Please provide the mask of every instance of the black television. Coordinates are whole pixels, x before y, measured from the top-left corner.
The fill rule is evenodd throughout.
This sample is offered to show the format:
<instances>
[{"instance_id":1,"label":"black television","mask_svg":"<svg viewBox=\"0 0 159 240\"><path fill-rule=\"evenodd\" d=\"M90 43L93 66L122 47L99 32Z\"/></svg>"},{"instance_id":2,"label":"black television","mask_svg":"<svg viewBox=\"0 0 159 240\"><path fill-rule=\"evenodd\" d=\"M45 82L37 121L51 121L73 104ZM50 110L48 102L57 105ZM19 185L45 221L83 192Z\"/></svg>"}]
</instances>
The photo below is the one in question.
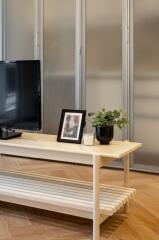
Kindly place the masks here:
<instances>
[{"instance_id":1,"label":"black television","mask_svg":"<svg viewBox=\"0 0 159 240\"><path fill-rule=\"evenodd\" d=\"M22 135L20 131L15 131L16 129L31 130L40 130L41 126L41 83L40 64L40 60L25 60L21 61L0 61L0 139L8 139Z\"/></svg>"}]
</instances>

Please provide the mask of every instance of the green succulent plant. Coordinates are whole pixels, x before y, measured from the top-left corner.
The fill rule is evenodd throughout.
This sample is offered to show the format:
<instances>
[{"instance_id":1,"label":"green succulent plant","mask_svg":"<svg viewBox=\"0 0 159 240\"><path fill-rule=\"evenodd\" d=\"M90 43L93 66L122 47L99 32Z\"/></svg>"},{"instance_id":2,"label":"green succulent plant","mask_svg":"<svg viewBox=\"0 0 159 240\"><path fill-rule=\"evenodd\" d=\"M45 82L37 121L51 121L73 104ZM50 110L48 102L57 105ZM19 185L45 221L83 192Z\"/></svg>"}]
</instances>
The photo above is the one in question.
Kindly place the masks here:
<instances>
[{"instance_id":1,"label":"green succulent plant","mask_svg":"<svg viewBox=\"0 0 159 240\"><path fill-rule=\"evenodd\" d=\"M110 126L115 125L121 129L127 125L128 123L128 114L122 110L107 111L104 107L102 110L95 113L92 112L88 113L88 121L90 121L93 127L103 127L108 125Z\"/></svg>"}]
</instances>

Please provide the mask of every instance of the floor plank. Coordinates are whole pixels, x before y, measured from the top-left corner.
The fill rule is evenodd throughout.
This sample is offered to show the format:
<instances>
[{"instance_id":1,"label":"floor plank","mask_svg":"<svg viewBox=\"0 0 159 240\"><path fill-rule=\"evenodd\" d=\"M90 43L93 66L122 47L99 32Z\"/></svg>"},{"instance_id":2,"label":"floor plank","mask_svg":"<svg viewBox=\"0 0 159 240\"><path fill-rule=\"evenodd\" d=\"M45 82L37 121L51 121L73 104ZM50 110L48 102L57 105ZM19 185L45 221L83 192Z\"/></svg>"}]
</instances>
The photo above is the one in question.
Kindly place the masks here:
<instances>
[{"instance_id":1,"label":"floor plank","mask_svg":"<svg viewBox=\"0 0 159 240\"><path fill-rule=\"evenodd\" d=\"M0 202L0 240L86 240L91 239L92 229L92 222L88 220L46 211ZM130 186L137 189L137 194L134 200L130 201L130 211L128 215L124 214L122 210L121 210L113 216L107 219L101 226L101 240L159 240L159 181L159 177L154 175L131 172L130 177ZM52 175L56 176L90 181L92 178L92 168L87 166L72 165L68 164L38 161L28 160L4 157L0 158L0 168L5 169L25 172L26 173L33 173L47 175L51 177ZM101 174L101 182L118 185L123 185L123 171L118 171L106 169L102 169Z\"/></svg>"}]
</instances>

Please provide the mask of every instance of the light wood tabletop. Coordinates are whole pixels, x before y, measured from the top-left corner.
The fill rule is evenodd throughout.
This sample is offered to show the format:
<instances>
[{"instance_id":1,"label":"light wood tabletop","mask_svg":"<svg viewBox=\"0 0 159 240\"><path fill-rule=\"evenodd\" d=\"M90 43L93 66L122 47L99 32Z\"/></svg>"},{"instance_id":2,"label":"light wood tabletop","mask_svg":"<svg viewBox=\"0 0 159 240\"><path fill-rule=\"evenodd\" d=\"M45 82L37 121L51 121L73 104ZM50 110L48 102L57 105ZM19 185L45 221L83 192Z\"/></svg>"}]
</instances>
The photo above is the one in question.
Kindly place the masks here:
<instances>
[{"instance_id":1,"label":"light wood tabletop","mask_svg":"<svg viewBox=\"0 0 159 240\"><path fill-rule=\"evenodd\" d=\"M121 158L127 154L128 154L136 150L142 146L142 144L140 143L125 141L113 141L108 145L100 145L100 144L96 142L94 146L86 146L83 144L75 144L59 142L56 141L57 136L55 135L39 134L27 133L23 133L22 137L12 139L5 141L4 140L0 140L0 149L4 148L5 146L14 147L23 147L33 149L56 151L64 152L69 153L75 153L79 154L100 156L114 158Z\"/></svg>"}]
</instances>

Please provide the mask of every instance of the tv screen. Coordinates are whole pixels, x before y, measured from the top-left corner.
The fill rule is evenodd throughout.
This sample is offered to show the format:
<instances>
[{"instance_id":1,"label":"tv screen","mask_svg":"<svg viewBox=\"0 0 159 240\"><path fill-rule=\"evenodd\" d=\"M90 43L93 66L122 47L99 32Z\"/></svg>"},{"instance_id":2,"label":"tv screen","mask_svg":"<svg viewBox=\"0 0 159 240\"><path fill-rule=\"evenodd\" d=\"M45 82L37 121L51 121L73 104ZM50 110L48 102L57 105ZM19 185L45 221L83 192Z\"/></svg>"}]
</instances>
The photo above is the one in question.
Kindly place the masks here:
<instances>
[{"instance_id":1,"label":"tv screen","mask_svg":"<svg viewBox=\"0 0 159 240\"><path fill-rule=\"evenodd\" d=\"M39 130L41 127L41 90L40 67L40 60L28 60L26 61L0 61L0 128L26 129L27 130Z\"/></svg>"}]
</instances>

